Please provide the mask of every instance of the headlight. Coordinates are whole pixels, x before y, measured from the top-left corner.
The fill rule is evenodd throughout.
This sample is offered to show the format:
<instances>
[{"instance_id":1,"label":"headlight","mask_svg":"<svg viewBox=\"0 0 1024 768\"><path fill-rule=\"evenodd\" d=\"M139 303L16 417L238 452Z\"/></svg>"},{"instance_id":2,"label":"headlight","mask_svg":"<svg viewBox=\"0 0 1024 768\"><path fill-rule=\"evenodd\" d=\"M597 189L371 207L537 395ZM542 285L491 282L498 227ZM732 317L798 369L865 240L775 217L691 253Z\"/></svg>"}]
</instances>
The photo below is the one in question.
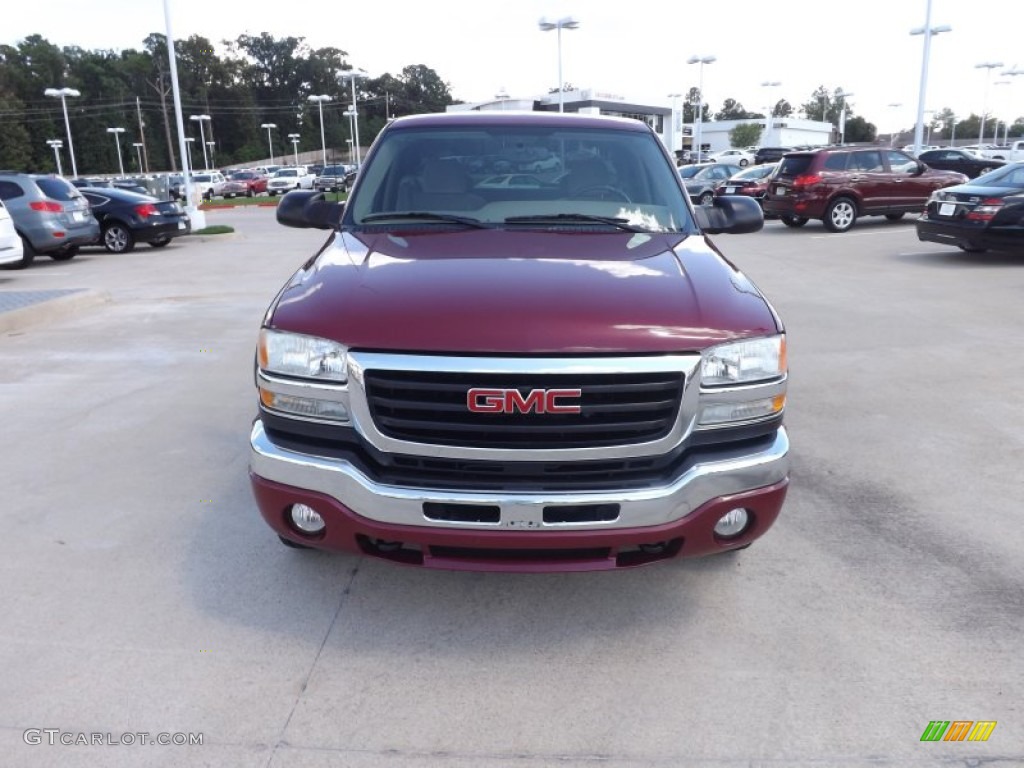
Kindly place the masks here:
<instances>
[{"instance_id":1,"label":"headlight","mask_svg":"<svg viewBox=\"0 0 1024 768\"><path fill-rule=\"evenodd\" d=\"M770 337L754 339L720 345L704 352L701 370L701 386L714 386L742 384L768 380L780 377L786 372L786 346L784 334Z\"/></svg>"},{"instance_id":2,"label":"headlight","mask_svg":"<svg viewBox=\"0 0 1024 768\"><path fill-rule=\"evenodd\" d=\"M339 343L321 338L277 331L269 329L261 329L258 348L258 360L260 368L267 372L286 376L343 383L347 382L347 348Z\"/></svg>"}]
</instances>

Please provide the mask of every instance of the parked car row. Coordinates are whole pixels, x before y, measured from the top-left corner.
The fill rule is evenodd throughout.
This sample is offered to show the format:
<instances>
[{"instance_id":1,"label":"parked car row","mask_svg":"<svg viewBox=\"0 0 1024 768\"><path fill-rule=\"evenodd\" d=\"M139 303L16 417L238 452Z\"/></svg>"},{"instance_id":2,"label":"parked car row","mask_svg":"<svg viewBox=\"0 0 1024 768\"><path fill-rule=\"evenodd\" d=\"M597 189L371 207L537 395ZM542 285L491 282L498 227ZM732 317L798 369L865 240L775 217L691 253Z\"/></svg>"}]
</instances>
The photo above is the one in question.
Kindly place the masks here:
<instances>
[{"instance_id":1,"label":"parked car row","mask_svg":"<svg viewBox=\"0 0 1024 768\"><path fill-rule=\"evenodd\" d=\"M10 268L29 267L36 255L43 254L59 261L72 259L83 245L101 245L110 252L123 253L132 250L137 242L145 242L154 247L166 246L174 237L190 233L191 229L190 217L177 202L112 186L98 187L77 187L61 177L2 171L0 175L0 199L4 215L0 215L0 264Z\"/></svg>"}]
</instances>

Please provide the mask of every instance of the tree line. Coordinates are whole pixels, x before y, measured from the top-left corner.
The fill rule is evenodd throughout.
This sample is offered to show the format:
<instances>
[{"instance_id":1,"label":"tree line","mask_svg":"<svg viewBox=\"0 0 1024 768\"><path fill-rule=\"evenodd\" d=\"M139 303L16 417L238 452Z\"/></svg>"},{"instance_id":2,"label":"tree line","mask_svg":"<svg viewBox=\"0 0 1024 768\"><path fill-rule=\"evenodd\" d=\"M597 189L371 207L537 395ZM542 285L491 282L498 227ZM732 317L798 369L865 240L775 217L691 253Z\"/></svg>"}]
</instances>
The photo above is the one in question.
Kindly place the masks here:
<instances>
[{"instance_id":1,"label":"tree line","mask_svg":"<svg viewBox=\"0 0 1024 768\"><path fill-rule=\"evenodd\" d=\"M107 129L122 128L120 149L126 171L175 170L181 168L165 35L153 33L146 37L140 50L86 50L76 46L61 48L34 34L13 45L0 45L0 168L42 172L57 171L56 160L47 139L67 140L61 101L44 95L47 88L75 88L82 95L66 99L79 174L108 173L119 167L117 143ZM202 163L202 139L211 142L212 164L220 167L266 159L271 148L277 157L287 157L294 148L287 134L299 134L298 151L320 150L320 105L307 100L310 95L328 95L332 100L323 103L323 126L330 160L346 161L353 134L347 112L352 102L351 68L345 51L334 47L313 49L300 37L277 38L263 33L224 41L221 54L206 37L195 35L175 43L179 87L187 133L195 138L194 168ZM447 83L432 69L423 64L406 66L399 74L355 79L360 144L367 147L392 116L443 111L454 102ZM784 99L755 112L728 97L717 111L701 100L698 88L691 88L683 100L683 122L693 123L700 105L702 120L752 120L798 114L837 125L845 107L844 139L849 142L872 142L908 129L885 124L885 131L858 115L841 88L829 89L821 85L797 109ZM946 108L928 115L931 143L978 136L981 117L974 114L962 119ZM1010 136L1024 136L1024 117L1010 127ZM190 115L209 115L211 119L196 125ZM278 126L268 132L260 126L270 123ZM67 166L68 147L61 149Z\"/></svg>"},{"instance_id":2,"label":"tree line","mask_svg":"<svg viewBox=\"0 0 1024 768\"><path fill-rule=\"evenodd\" d=\"M0 168L42 172L56 172L54 152L46 140L61 139L66 174L70 167L61 100L43 95L48 88L74 88L82 95L65 98L79 174L109 173L119 168L117 143L107 128L125 128L119 136L125 171L181 169L166 36L155 32L146 37L140 50L87 50L73 46L61 48L34 34L13 45L0 45ZM265 159L268 154L268 133L261 125L273 123L269 141L276 157L290 156L294 148L287 134L300 134L299 151L320 150L320 104L308 101L308 95L328 95L332 100L322 103L325 143L334 150L328 157L344 163L352 134L348 115L352 100L352 70L345 51L332 47L313 49L300 37L277 38L265 33L224 42L226 52L221 56L209 40L197 34L174 44L180 95L187 135L194 136L193 167L202 166L201 132L208 143L217 167ZM398 74L355 78L360 143L366 147L392 116L441 111L454 102L447 85L435 71L424 65L409 65ZM210 115L199 127L190 115Z\"/></svg>"}]
</instances>

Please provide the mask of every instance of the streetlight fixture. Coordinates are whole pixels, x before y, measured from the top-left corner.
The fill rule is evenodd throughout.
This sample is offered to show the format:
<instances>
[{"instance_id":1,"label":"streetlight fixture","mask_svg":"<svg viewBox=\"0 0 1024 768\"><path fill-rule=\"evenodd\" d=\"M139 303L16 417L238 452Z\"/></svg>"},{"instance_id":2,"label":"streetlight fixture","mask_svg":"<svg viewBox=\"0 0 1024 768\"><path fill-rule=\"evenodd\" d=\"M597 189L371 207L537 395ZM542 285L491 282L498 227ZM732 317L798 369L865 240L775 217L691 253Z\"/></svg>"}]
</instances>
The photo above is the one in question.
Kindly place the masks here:
<instances>
[{"instance_id":1,"label":"streetlight fixture","mask_svg":"<svg viewBox=\"0 0 1024 768\"><path fill-rule=\"evenodd\" d=\"M1001 62L983 62L975 65L975 68L987 70L987 76L983 102L983 108L981 116L979 136L979 149L981 149L984 141L984 137L985 125L988 107L988 90L991 79L991 70L1005 65Z\"/></svg>"},{"instance_id":2,"label":"streetlight fixture","mask_svg":"<svg viewBox=\"0 0 1024 768\"><path fill-rule=\"evenodd\" d=\"M323 103L331 101L330 96L321 94L323 95L311 95L307 97L309 101L318 103L319 108L320 126L322 149L322 161L324 166L327 166L327 159L324 126L323 107ZM289 136L297 136L297 134L293 134Z\"/></svg>"},{"instance_id":3,"label":"streetlight fixture","mask_svg":"<svg viewBox=\"0 0 1024 768\"><path fill-rule=\"evenodd\" d=\"M288 137L293 144L294 164L297 168L299 164L298 162L297 147L301 137L299 133L289 133ZM326 153L324 156L326 160ZM326 162L324 164L326 167Z\"/></svg>"},{"instance_id":4,"label":"streetlight fixture","mask_svg":"<svg viewBox=\"0 0 1024 768\"><path fill-rule=\"evenodd\" d=\"M774 113L775 105L770 103L766 110L766 134L764 138L764 144L769 144L769 141L774 124ZM781 86L781 81L763 81L761 84L762 87L772 88Z\"/></svg>"},{"instance_id":5,"label":"streetlight fixture","mask_svg":"<svg viewBox=\"0 0 1024 768\"><path fill-rule=\"evenodd\" d=\"M271 134L272 129L278 128L275 123L263 123L260 127L267 130L268 140L268 147L270 154L271 165L275 165Z\"/></svg>"},{"instance_id":6,"label":"streetlight fixture","mask_svg":"<svg viewBox=\"0 0 1024 768\"><path fill-rule=\"evenodd\" d=\"M137 155L139 172L142 173L143 171L142 148L145 146L142 142L135 142L132 146L136 149Z\"/></svg>"},{"instance_id":7,"label":"streetlight fixture","mask_svg":"<svg viewBox=\"0 0 1024 768\"><path fill-rule=\"evenodd\" d=\"M125 176L124 171L123 160L120 145L119 136L126 131L123 127L107 127L106 132L114 134L117 147L117 151L120 174L122 178Z\"/></svg>"},{"instance_id":8,"label":"streetlight fixture","mask_svg":"<svg viewBox=\"0 0 1024 768\"><path fill-rule=\"evenodd\" d=\"M557 30L558 70L559 112L564 112L564 99L562 69L562 52L561 37L562 29L577 29L579 26L579 21L570 16L554 21L550 21L543 17L539 22L539 27L541 31L546 31Z\"/></svg>"},{"instance_id":9,"label":"streetlight fixture","mask_svg":"<svg viewBox=\"0 0 1024 768\"><path fill-rule=\"evenodd\" d=\"M341 73L341 77L350 79L351 83L352 99L352 103L351 107L352 113L353 135L357 167L361 165L361 161L358 126L358 114L356 94L356 78L367 78L366 72L350 70L345 72Z\"/></svg>"},{"instance_id":10,"label":"streetlight fixture","mask_svg":"<svg viewBox=\"0 0 1024 768\"><path fill-rule=\"evenodd\" d=\"M208 171L210 170L210 165L207 153L207 142L205 138L204 122L212 120L211 116L206 114L199 115L191 115L190 120L199 122L204 157L204 169Z\"/></svg>"},{"instance_id":11,"label":"streetlight fixture","mask_svg":"<svg viewBox=\"0 0 1024 768\"><path fill-rule=\"evenodd\" d=\"M924 132L924 116L927 88L928 70L930 54L931 38L938 34L951 31L952 27L948 25L933 26L931 22L932 16L932 0L927 0L926 11L926 18L924 26L910 30L911 35L923 35L924 39L923 51L922 68L919 86L919 96L914 135L914 147L913 151L915 156L921 152L922 140Z\"/></svg>"},{"instance_id":12,"label":"streetlight fixture","mask_svg":"<svg viewBox=\"0 0 1024 768\"><path fill-rule=\"evenodd\" d=\"M77 167L74 153L72 137L66 103L66 97L78 97L82 94L76 89L66 87L61 88L48 88L44 90L44 95L49 97L60 98L62 103L64 117L68 142L69 152L72 164L73 177L77 177Z\"/></svg>"},{"instance_id":13,"label":"streetlight fixture","mask_svg":"<svg viewBox=\"0 0 1024 768\"><path fill-rule=\"evenodd\" d=\"M716 61L716 57L712 55L704 56L703 57L694 55L687 59L687 64L699 64L699 72L698 101L694 136L697 155L697 162L701 160L702 144L702 123L703 101L703 69L705 64L710 64Z\"/></svg>"},{"instance_id":14,"label":"streetlight fixture","mask_svg":"<svg viewBox=\"0 0 1024 768\"><path fill-rule=\"evenodd\" d=\"M63 141L59 139L51 139L46 142L53 150L54 152L58 175L63 177L62 165L61 167L60 150L63 145Z\"/></svg>"}]
</instances>

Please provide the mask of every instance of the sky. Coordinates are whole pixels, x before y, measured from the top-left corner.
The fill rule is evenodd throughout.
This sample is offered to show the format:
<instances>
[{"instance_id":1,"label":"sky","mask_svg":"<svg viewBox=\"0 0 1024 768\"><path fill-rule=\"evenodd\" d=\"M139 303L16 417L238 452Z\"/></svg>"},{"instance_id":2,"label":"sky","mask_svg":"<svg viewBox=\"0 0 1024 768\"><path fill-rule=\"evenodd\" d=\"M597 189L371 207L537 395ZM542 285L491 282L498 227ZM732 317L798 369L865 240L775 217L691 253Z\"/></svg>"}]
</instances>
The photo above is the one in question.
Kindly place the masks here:
<instances>
[{"instance_id":1,"label":"sky","mask_svg":"<svg viewBox=\"0 0 1024 768\"><path fill-rule=\"evenodd\" d=\"M909 32L924 25L929 1L932 8L932 26L949 25L952 31L932 36L925 110L950 108L964 117L987 109L999 119L1024 117L1024 76L1003 76L1005 69L1024 69L1024 45L1019 34L1024 15L1020 0L973 3L960 0L860 0L855 3L834 3L823 0L681 0L447 0L356 3L339 0L268 1L256 0L92 0L47 0L42 4L5 2L0 17L0 43L13 44L35 32L58 46L76 45L89 50L139 48L149 32L166 33L165 6L169 9L174 40L200 34L215 43L244 34L303 37L312 48L332 46L347 52L349 63L374 77L420 63L431 68L447 83L455 100L490 101L502 90L514 98L534 98L558 86L559 33L539 31L539 19L576 18L580 27L560 33L563 83L622 96L631 103L670 106L672 93L684 93L697 86L702 68L706 101L717 111L726 97L738 100L747 110L758 111L784 97L797 109L821 85L848 93L853 112L876 124L880 134L913 126L918 109L925 36ZM702 67L685 63L693 55L717 59ZM976 67L988 61L1003 64L993 70Z\"/></svg>"}]
</instances>

